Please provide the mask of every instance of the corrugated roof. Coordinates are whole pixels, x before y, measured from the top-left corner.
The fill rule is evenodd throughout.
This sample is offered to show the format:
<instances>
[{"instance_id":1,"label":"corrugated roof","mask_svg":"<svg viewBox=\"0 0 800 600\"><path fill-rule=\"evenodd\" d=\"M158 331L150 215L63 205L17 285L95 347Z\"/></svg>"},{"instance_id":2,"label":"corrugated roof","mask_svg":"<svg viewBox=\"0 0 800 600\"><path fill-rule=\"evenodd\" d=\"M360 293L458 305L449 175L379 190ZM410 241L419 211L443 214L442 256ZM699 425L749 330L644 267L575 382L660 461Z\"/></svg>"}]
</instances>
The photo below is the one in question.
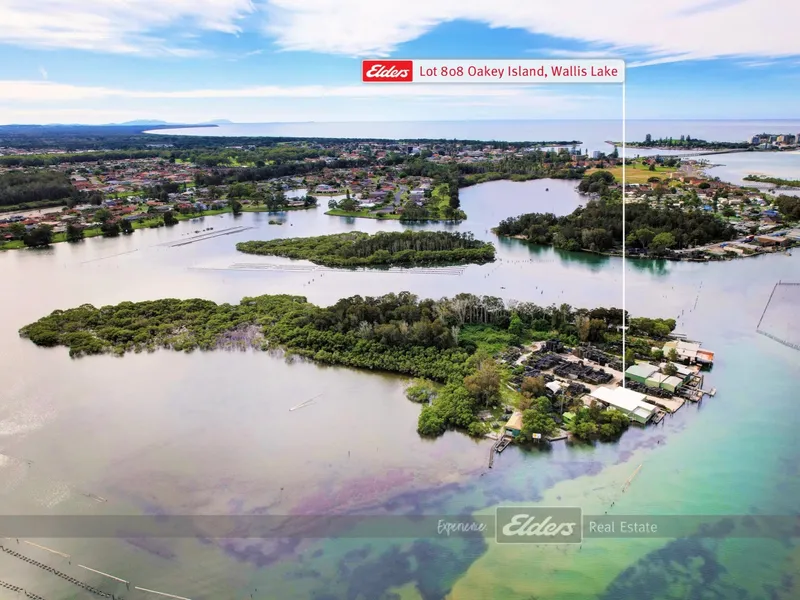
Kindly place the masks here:
<instances>
[{"instance_id":1,"label":"corrugated roof","mask_svg":"<svg viewBox=\"0 0 800 600\"><path fill-rule=\"evenodd\" d=\"M612 389L603 387L599 387L589 395L608 404L613 407L622 409L628 412L635 412L637 408L643 409L649 414L656 410L655 406L645 401L646 395L625 388L619 387Z\"/></svg>"},{"instance_id":2,"label":"corrugated roof","mask_svg":"<svg viewBox=\"0 0 800 600\"><path fill-rule=\"evenodd\" d=\"M505 426L508 430L509 429L521 430L523 425L522 418L522 413L515 412L509 419Z\"/></svg>"},{"instance_id":3,"label":"corrugated roof","mask_svg":"<svg viewBox=\"0 0 800 600\"><path fill-rule=\"evenodd\" d=\"M682 379L679 378L675 376L670 376L665 379L664 379L663 383L669 385L676 387L680 386L682 383Z\"/></svg>"},{"instance_id":4,"label":"corrugated roof","mask_svg":"<svg viewBox=\"0 0 800 600\"><path fill-rule=\"evenodd\" d=\"M645 379L649 377L658 371L658 368L651 364L647 363L640 363L630 366L626 371L627 374L634 375Z\"/></svg>"}]
</instances>

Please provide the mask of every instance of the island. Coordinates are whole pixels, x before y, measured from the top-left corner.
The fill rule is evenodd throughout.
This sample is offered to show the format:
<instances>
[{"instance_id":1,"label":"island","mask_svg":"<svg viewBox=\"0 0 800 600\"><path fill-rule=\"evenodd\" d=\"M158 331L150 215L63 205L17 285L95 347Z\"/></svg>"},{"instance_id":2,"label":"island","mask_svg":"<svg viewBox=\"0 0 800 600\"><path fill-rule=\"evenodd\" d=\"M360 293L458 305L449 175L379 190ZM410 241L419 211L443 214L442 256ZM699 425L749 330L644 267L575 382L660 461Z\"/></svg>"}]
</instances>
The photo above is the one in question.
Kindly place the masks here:
<instances>
[{"instance_id":1,"label":"island","mask_svg":"<svg viewBox=\"0 0 800 600\"><path fill-rule=\"evenodd\" d=\"M476 240L471 233L432 231L406 231L401 232L381 232L371 235L361 232L351 232L312 237L240 242L235 246L238 251L249 254L278 256L296 259L305 259L320 265L333 267L386 266L411 266L472 263L479 264L494 261L496 248L490 243Z\"/></svg>"},{"instance_id":2,"label":"island","mask_svg":"<svg viewBox=\"0 0 800 600\"><path fill-rule=\"evenodd\" d=\"M20 329L20 335L43 347L67 346L71 357L108 353L117 354L165 349L184 351L226 349L277 349L321 363L392 372L420 378L409 390L410 399L423 403L417 428L421 435L436 436L449 429L525 443L541 438L546 440L565 430L578 440L615 439L632 420L645 425L676 409L696 392L696 366L679 364L684 358L701 356L694 347L685 352L671 337L676 322L672 319L631 318L619 308L576 309L568 305L541 307L528 302L507 304L500 298L467 294L437 300L421 299L408 292L374 297L353 296L326 307L313 305L302 296L270 295L243 298L239 304L218 304L202 299L129 302L98 308L88 304L68 310L58 310ZM623 357L621 325L628 324L627 346ZM647 394L619 388L624 379ZM623 375L623 363L632 365Z\"/></svg>"},{"instance_id":3,"label":"island","mask_svg":"<svg viewBox=\"0 0 800 600\"><path fill-rule=\"evenodd\" d=\"M753 182L770 184L778 188L800 188L800 180L794 179L789 179L753 174L749 174L742 179L744 180Z\"/></svg>"}]
</instances>

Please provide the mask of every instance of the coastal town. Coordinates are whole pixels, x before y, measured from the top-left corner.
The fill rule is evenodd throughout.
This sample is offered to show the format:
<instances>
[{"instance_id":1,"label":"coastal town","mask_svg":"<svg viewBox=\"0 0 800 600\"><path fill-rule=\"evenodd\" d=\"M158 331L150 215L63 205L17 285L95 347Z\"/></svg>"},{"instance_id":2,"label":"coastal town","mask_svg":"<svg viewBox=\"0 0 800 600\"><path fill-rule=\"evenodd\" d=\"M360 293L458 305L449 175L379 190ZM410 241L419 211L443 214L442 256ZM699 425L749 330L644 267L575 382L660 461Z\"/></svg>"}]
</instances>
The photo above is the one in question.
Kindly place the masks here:
<instances>
[{"instance_id":1,"label":"coastal town","mask_svg":"<svg viewBox=\"0 0 800 600\"><path fill-rule=\"evenodd\" d=\"M101 235L111 237L146 227L168 226L178 221L227 212L270 212L320 208L332 216L413 221L460 221L469 217L460 207L459 188L495 179L521 180L551 176L578 179L609 172L605 185L624 192L625 203L708 213L732 227L738 236L708 244L668 248L658 257L679 260L720 260L786 250L800 240L800 231L795 227L800 211L796 197L779 194L780 186L758 183L742 188L704 173L710 165L705 158L670 156L637 157L626 160L626 184L622 191L622 163L617 147L608 153L584 151L576 141L548 147L543 142L517 145L473 142L387 142L350 140L346 142L300 141L275 145L279 158L269 165L257 146L233 145L189 156L160 143L146 152L155 156L118 159L116 153L101 150L76 154L42 148L0 147L0 249L13 249ZM631 256L649 256L647 244L630 244L625 251ZM795 137L785 135L773 136L777 145L793 143ZM584 192L589 197L596 195L590 185ZM299 157L285 161L284 155Z\"/></svg>"}]
</instances>

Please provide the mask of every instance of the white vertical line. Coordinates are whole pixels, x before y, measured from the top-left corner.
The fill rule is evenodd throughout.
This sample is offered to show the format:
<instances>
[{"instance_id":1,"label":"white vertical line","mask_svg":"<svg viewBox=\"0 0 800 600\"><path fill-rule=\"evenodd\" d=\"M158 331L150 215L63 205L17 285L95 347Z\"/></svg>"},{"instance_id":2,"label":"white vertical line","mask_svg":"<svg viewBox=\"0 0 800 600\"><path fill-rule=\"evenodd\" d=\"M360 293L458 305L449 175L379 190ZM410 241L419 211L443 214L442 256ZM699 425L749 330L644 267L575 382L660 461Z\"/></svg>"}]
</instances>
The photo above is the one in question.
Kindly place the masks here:
<instances>
[{"instance_id":1,"label":"white vertical line","mask_svg":"<svg viewBox=\"0 0 800 600\"><path fill-rule=\"evenodd\" d=\"M622 387L626 388L625 373L627 367L625 362L627 329L626 308L626 222L625 218L626 212L626 133L626 77L622 84L622 195L622 309L623 313L622 318L622 362L623 368Z\"/></svg>"}]
</instances>

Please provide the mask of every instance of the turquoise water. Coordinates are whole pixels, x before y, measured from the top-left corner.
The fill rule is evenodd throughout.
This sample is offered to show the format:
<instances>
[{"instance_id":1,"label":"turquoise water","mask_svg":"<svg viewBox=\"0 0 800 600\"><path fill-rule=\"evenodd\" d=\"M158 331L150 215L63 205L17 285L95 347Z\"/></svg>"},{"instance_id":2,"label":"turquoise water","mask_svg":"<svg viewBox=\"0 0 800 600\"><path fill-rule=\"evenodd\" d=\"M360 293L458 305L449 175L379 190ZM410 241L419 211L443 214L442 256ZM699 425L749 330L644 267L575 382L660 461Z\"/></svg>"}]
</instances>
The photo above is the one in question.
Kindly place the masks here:
<instances>
[{"instance_id":1,"label":"turquoise water","mask_svg":"<svg viewBox=\"0 0 800 600\"><path fill-rule=\"evenodd\" d=\"M188 238L199 225L184 222L171 230L146 230L118 240L91 239L75 247L61 244L43 252L8 252L0 255L0 269L11 292L2 296L0 330L0 453L0 505L4 514L290 514L457 515L511 503L583 507L584 513L708 515L710 523L739 514L797 514L800 502L796 438L799 353L754 332L775 281L800 280L800 257L779 255L715 264L628 261L623 290L622 260L556 252L510 240L498 241L498 263L467 267L460 276L236 270L230 265L249 261L232 250L236 241L354 229L403 228L401 224L326 217L321 210L287 213L284 227L268 226L266 215L244 214L235 224L255 227L243 233L173 248L161 244ZM43 350L15 336L18 327L56 308L170 296L232 301L258 293L298 292L324 304L347 294L377 294L404 289L433 298L465 291L549 304L567 302L575 306L623 305L634 315L677 317L678 328L717 352L717 360L705 383L719 392L699 405L687 405L660 426L629 431L619 443L585 447L559 443L541 451L508 450L487 470L488 445L453 432L434 442L420 440L414 431L418 407L404 400L402 378L296 363L260 353L156 354L70 360L63 349ZM428 536L418 539L356 538L344 531L326 540L48 539L36 543L73 555L69 560L21 542L18 551L110 593L126 587L78 567L82 564L129 580L140 586L190 598L389 598L614 598L766 598L772 587L792 585L800 563L792 542L770 539L586 539L581 547L503 546L478 538ZM471 219L460 226L492 240L488 228L504 217L533 209L570 212L579 201L568 182L493 183L463 190L462 201ZM70 597L79 590L55 576L0 553L0 577L49 599ZM230 228L232 216L206 218L201 227ZM316 405L292 412L287 409L319 394ZM131 589L124 597L135 600L152 596ZM798 597L796 587L783 592L786 599Z\"/></svg>"}]
</instances>

